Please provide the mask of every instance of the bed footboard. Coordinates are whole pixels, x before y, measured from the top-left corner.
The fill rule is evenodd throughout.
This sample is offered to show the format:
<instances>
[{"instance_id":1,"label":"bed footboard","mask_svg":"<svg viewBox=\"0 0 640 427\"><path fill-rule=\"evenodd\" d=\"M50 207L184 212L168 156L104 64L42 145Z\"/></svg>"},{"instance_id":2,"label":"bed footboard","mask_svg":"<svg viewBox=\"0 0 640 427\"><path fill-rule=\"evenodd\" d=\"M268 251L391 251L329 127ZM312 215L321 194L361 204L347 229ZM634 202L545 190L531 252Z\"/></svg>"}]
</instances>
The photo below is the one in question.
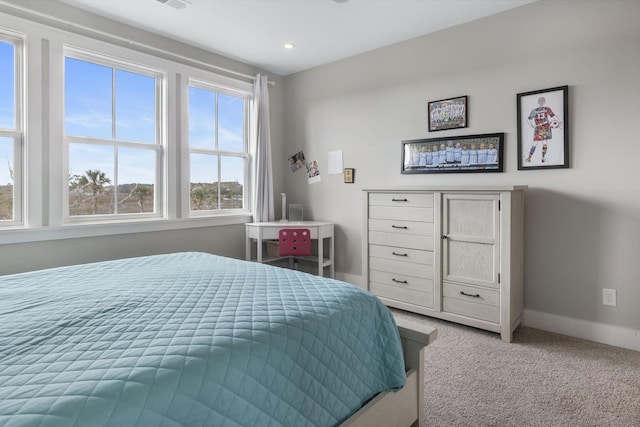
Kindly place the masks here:
<instances>
[{"instance_id":1,"label":"bed footboard","mask_svg":"<svg viewBox=\"0 0 640 427\"><path fill-rule=\"evenodd\" d=\"M395 317L396 322L401 338L404 352L405 366L407 373L407 383L404 388L396 392L383 392L374 398L341 425L345 427L373 427L377 426L384 427L405 427L413 425L425 427L424 388L424 355L425 347L437 338L437 330L408 319Z\"/></svg>"}]
</instances>

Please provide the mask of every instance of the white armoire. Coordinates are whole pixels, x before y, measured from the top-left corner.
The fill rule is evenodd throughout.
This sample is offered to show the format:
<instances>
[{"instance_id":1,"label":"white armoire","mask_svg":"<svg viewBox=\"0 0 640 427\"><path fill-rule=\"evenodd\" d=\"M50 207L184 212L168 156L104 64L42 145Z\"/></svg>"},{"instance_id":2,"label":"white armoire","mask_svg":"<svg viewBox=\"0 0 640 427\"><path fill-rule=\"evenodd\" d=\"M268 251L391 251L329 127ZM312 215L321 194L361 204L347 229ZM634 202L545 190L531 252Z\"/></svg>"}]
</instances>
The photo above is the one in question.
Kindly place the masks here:
<instances>
[{"instance_id":1,"label":"white armoire","mask_svg":"<svg viewBox=\"0 0 640 427\"><path fill-rule=\"evenodd\" d=\"M364 281L368 290L375 294L388 306L447 320L499 333L504 341L511 342L513 330L521 323L523 308L523 270L524 186L456 187L431 187L382 189L364 189L363 265Z\"/></svg>"}]
</instances>

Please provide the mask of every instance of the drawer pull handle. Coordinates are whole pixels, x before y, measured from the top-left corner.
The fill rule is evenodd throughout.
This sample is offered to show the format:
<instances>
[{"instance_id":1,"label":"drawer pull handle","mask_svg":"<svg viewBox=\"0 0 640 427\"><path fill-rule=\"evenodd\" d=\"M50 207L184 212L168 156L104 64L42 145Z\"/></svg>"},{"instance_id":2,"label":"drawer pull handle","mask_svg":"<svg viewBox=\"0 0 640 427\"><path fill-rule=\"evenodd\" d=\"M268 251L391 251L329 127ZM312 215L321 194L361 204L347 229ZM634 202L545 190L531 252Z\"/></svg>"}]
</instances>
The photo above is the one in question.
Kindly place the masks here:
<instances>
[{"instance_id":1,"label":"drawer pull handle","mask_svg":"<svg viewBox=\"0 0 640 427\"><path fill-rule=\"evenodd\" d=\"M405 230L409 228L406 226L402 226L392 225L392 228L401 229L405 229Z\"/></svg>"},{"instance_id":2,"label":"drawer pull handle","mask_svg":"<svg viewBox=\"0 0 640 427\"><path fill-rule=\"evenodd\" d=\"M408 202L408 199L404 198L405 199L399 199L393 198L392 201L395 202Z\"/></svg>"},{"instance_id":3,"label":"drawer pull handle","mask_svg":"<svg viewBox=\"0 0 640 427\"><path fill-rule=\"evenodd\" d=\"M462 295L471 297L476 298L480 298L480 295L478 294L470 294L463 292L465 291L460 291L461 296Z\"/></svg>"},{"instance_id":4,"label":"drawer pull handle","mask_svg":"<svg viewBox=\"0 0 640 427\"><path fill-rule=\"evenodd\" d=\"M400 253L392 252L393 255L398 256L404 257L408 257L408 254L406 253Z\"/></svg>"},{"instance_id":5,"label":"drawer pull handle","mask_svg":"<svg viewBox=\"0 0 640 427\"><path fill-rule=\"evenodd\" d=\"M398 280L394 278L392 278L392 281L398 283L404 284L408 284L409 283L405 280Z\"/></svg>"}]
</instances>

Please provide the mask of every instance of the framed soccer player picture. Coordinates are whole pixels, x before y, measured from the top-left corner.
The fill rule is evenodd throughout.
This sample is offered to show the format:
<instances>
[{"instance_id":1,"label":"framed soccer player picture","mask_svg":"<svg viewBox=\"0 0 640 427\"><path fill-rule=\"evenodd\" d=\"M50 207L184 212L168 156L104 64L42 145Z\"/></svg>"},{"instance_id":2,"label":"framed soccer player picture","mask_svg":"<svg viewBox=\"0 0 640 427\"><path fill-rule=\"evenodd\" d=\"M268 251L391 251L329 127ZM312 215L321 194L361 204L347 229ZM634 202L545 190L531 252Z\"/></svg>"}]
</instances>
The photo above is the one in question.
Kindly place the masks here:
<instances>
[{"instance_id":1,"label":"framed soccer player picture","mask_svg":"<svg viewBox=\"0 0 640 427\"><path fill-rule=\"evenodd\" d=\"M504 133L494 133L492 134L484 134L410 140L402 141L402 153L401 174L451 173L458 172L503 172Z\"/></svg>"},{"instance_id":2,"label":"framed soccer player picture","mask_svg":"<svg viewBox=\"0 0 640 427\"><path fill-rule=\"evenodd\" d=\"M568 86L563 86L521 93L517 94L517 122L518 144L518 170L562 168L569 168L569 133L568 100Z\"/></svg>"},{"instance_id":3,"label":"framed soccer player picture","mask_svg":"<svg viewBox=\"0 0 640 427\"><path fill-rule=\"evenodd\" d=\"M428 102L428 132L452 129L463 128L468 127L467 96L460 96L460 97Z\"/></svg>"}]
</instances>

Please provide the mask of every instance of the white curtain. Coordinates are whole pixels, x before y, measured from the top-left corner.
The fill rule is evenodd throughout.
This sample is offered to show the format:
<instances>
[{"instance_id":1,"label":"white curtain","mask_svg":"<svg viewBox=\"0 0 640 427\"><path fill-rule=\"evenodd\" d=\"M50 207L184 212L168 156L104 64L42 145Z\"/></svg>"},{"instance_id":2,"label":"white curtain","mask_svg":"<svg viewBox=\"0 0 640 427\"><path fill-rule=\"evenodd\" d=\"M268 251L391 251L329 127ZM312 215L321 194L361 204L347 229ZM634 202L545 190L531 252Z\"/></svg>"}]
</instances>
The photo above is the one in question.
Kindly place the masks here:
<instances>
[{"instance_id":1,"label":"white curtain","mask_svg":"<svg viewBox=\"0 0 640 427\"><path fill-rule=\"evenodd\" d=\"M252 108L252 127L250 152L254 163L253 194L253 202L254 222L263 222L275 220L274 198L271 147L268 84L267 77L258 74L255 78Z\"/></svg>"}]
</instances>

